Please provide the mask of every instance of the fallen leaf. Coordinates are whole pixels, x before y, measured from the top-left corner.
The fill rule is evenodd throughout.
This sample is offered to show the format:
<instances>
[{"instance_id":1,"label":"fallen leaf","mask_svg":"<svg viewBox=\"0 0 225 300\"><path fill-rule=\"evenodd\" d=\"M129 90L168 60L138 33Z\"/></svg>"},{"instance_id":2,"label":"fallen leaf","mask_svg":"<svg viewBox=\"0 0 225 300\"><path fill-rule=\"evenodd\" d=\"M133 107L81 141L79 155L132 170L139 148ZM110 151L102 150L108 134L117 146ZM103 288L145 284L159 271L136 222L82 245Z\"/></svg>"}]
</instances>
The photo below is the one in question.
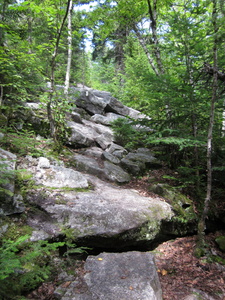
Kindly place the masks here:
<instances>
[{"instance_id":1,"label":"fallen leaf","mask_svg":"<svg viewBox=\"0 0 225 300\"><path fill-rule=\"evenodd\" d=\"M98 261L102 261L103 259L102 258L98 258Z\"/></svg>"},{"instance_id":2,"label":"fallen leaf","mask_svg":"<svg viewBox=\"0 0 225 300\"><path fill-rule=\"evenodd\" d=\"M131 286L128 288L131 290L135 289Z\"/></svg>"},{"instance_id":3,"label":"fallen leaf","mask_svg":"<svg viewBox=\"0 0 225 300\"><path fill-rule=\"evenodd\" d=\"M168 274L168 271L164 269L162 269L161 272L162 275L164 276Z\"/></svg>"},{"instance_id":4,"label":"fallen leaf","mask_svg":"<svg viewBox=\"0 0 225 300\"><path fill-rule=\"evenodd\" d=\"M71 281L68 281L66 282L61 285L63 288L67 288L71 283Z\"/></svg>"}]
</instances>

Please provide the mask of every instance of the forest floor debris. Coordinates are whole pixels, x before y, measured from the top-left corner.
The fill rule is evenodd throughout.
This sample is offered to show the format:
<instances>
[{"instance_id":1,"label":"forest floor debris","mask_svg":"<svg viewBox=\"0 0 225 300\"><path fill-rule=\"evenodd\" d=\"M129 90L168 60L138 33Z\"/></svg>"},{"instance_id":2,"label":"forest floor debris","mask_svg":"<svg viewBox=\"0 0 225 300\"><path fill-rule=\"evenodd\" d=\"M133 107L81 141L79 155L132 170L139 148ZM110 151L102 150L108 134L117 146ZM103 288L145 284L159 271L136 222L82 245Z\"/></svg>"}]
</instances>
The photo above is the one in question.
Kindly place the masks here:
<instances>
[{"instance_id":1,"label":"forest floor debris","mask_svg":"<svg viewBox=\"0 0 225 300\"><path fill-rule=\"evenodd\" d=\"M159 245L154 251L156 259L156 264L159 275L163 293L163 300L180 300L194 291L200 291L212 297L211 299L220 300L225 300L225 266L214 261L219 258L223 259L225 262L225 253L220 252L214 240L217 235L222 233L212 233L206 236L206 240L209 247L209 253L205 256L198 259L193 254L196 243L196 236L179 238L165 242Z\"/></svg>"}]
</instances>

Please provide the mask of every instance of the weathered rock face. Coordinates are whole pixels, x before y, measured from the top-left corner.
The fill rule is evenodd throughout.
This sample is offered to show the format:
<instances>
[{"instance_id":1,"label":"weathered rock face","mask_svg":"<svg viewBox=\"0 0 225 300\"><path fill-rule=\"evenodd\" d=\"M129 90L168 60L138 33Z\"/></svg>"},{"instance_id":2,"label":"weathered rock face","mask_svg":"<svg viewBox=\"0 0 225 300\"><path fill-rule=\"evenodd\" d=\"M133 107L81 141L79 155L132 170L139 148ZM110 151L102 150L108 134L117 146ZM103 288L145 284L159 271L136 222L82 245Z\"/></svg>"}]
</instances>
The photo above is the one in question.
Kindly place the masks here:
<instances>
[{"instance_id":1,"label":"weathered rock face","mask_svg":"<svg viewBox=\"0 0 225 300\"><path fill-rule=\"evenodd\" d=\"M39 160L38 167L37 165L35 176L36 184L41 184L48 187L59 188L87 188L88 184L87 180L81 173L76 171L69 168L66 168L62 166L57 166L51 165L48 159L41 157Z\"/></svg>"},{"instance_id":2,"label":"weathered rock face","mask_svg":"<svg viewBox=\"0 0 225 300\"><path fill-rule=\"evenodd\" d=\"M104 151L101 157L102 163L92 161L97 157L93 157L91 152L89 152L89 159L82 158L79 156L75 156L74 158L80 170L85 170L90 173L113 182L124 183L130 180L130 175L138 175L142 173L151 165L155 167L159 164L153 155L148 149L139 149L132 153L128 153L127 150L120 146L115 144L115 141L112 130L110 127L112 121L122 117L123 118L130 117L136 119L142 119L146 117L138 111L124 105L116 99L112 97L110 93L98 91L86 88L75 88L80 94L75 98L73 100L79 110L81 108L85 110L91 117L87 120L83 119L81 125L73 122L68 122L69 127L72 129L72 134L68 142L71 146L88 147L98 147ZM84 152L80 154L86 155Z\"/></svg>"},{"instance_id":3,"label":"weathered rock face","mask_svg":"<svg viewBox=\"0 0 225 300\"><path fill-rule=\"evenodd\" d=\"M192 233L193 232L193 228L197 228L197 220L196 215L194 211L193 202L189 198L182 194L177 190L170 186L165 184L158 184L160 183L150 186L150 190L156 194L166 199L167 202L170 203L176 216L173 221L168 227L168 232L175 235L180 236Z\"/></svg>"},{"instance_id":4,"label":"weathered rock face","mask_svg":"<svg viewBox=\"0 0 225 300\"><path fill-rule=\"evenodd\" d=\"M144 300L162 300L162 294L159 280L154 263L153 255L149 253L133 252L128 252L124 253L102 253L97 256L89 256L84 265L84 275L81 275L80 278L72 282L69 287L65 288L61 285L55 292L55 296L63 300L98 300L135 300L139 299Z\"/></svg>"},{"instance_id":5,"label":"weathered rock face","mask_svg":"<svg viewBox=\"0 0 225 300\"><path fill-rule=\"evenodd\" d=\"M13 154L0 148L0 172L1 176L0 195L0 215L9 215L18 213L22 213L25 209L25 207L22 201L23 200L21 195L17 194L15 194L15 169L17 157Z\"/></svg>"},{"instance_id":6,"label":"weathered rock face","mask_svg":"<svg viewBox=\"0 0 225 300\"><path fill-rule=\"evenodd\" d=\"M99 159L97 164L90 160L91 169L90 173L113 182L124 183L130 181L130 175L141 175L150 165L155 167L159 164L152 154L147 150L139 149L132 153L128 153L127 150L120 146L115 144L115 139L111 126L111 122L119 118L125 118L130 117L136 119L142 119L147 117L138 111L124 105L107 92L94 90L86 87L70 87L70 102L75 104L72 113L67 113L67 126L70 132L66 144L73 148L82 149L80 154L95 159L90 151L88 155L83 151L84 148L88 149L92 147L96 147L105 152ZM35 131L39 134L45 136L49 128L47 120L46 110L41 107L39 103L27 103L24 108L19 111L16 117L18 128L22 128L26 122L32 125ZM80 161L80 157L76 156L73 164L77 163L82 170L90 171L86 164L90 164L87 159L84 159L84 164ZM57 85L57 89L62 89L63 87Z\"/></svg>"},{"instance_id":7,"label":"weathered rock face","mask_svg":"<svg viewBox=\"0 0 225 300\"><path fill-rule=\"evenodd\" d=\"M119 187L114 186L99 179L93 176L87 176L86 178L93 188L92 190L82 191L58 189L50 190L43 182L44 188L40 187L29 194L27 198L29 203L39 209L28 213L28 224L35 229L35 235L40 230L51 238L55 238L63 234L64 231L69 229L70 235L74 237L74 241L79 245L91 247L102 248L121 249L134 246L151 244L154 241L159 241L167 238L164 234L166 223L170 221L173 215L172 209L167 203L156 198L149 198L140 196L137 192ZM56 186L59 184L56 179ZM54 185L51 181L51 187Z\"/></svg>"},{"instance_id":8,"label":"weathered rock face","mask_svg":"<svg viewBox=\"0 0 225 300\"><path fill-rule=\"evenodd\" d=\"M225 252L225 236L220 236L215 239L217 240L215 240L219 247L221 251Z\"/></svg>"},{"instance_id":9,"label":"weathered rock face","mask_svg":"<svg viewBox=\"0 0 225 300\"><path fill-rule=\"evenodd\" d=\"M126 116L128 116L132 118L143 118L144 116L138 111L134 109L128 107L124 105L110 94L109 92L101 91L96 90L88 88L71 88L71 91L77 92L79 93L77 97L73 97L73 100L77 106L82 108L86 110L90 115L104 115L107 113L113 113L117 115Z\"/></svg>"},{"instance_id":10,"label":"weathered rock face","mask_svg":"<svg viewBox=\"0 0 225 300\"><path fill-rule=\"evenodd\" d=\"M169 204L161 197L143 197L137 191L123 188L114 184L122 184L130 181L132 175L139 175L148 168L154 168L160 165L148 149L141 149L131 152L116 143L110 125L111 121L121 117L144 118L139 112L125 106L106 92L97 91L86 88L72 89L74 93L70 99L77 105L72 114L68 116L68 125L72 132L66 144L77 149L69 159L67 167L62 162L44 157L36 158L28 156L22 159L17 164L17 169L22 173L25 168L31 184L26 195L26 222L33 230L30 241L49 240L63 240L67 237L78 246L86 246L99 251L125 251L142 247L150 247L175 235L176 228L180 226L176 218L180 213L173 201ZM136 299L149 300L162 300L162 293L151 253L128 252L126 253L103 253L96 257L89 257L86 261L83 274L78 278L73 278L69 287L60 286L55 293L55 297L64 300L95 300L99 299L110 300ZM0 214L8 215L23 212L25 208L20 195L15 195L15 184L13 175L10 180L0 187L10 191L10 197L5 194L0 205ZM0 150L0 156L6 161L6 168L0 165L1 171L15 171L16 156L4 150ZM29 104L30 114L24 116L22 122L33 120L36 127L46 123L38 120L39 112L39 104ZM7 232L7 227L4 223L0 223L0 234ZM188 209L185 201L182 209ZM161 195L169 199L164 191Z\"/></svg>"},{"instance_id":11,"label":"weathered rock face","mask_svg":"<svg viewBox=\"0 0 225 300\"><path fill-rule=\"evenodd\" d=\"M130 181L132 175L137 175L143 172L147 168L154 168L160 165L149 150L141 148L133 152L129 152L121 146L114 143L114 139L109 120L128 115L136 118L143 117L139 112L125 106L106 92L95 91L87 88L83 89L79 88L73 90L75 98L71 99L76 105L76 110L72 114L69 123L72 133L68 141L71 146L82 147L75 154L70 156L69 167L66 168L62 162L57 162L43 157L38 159L27 157L18 165L18 169L27 169L31 176L36 187L27 193L28 204L37 208L28 212L28 222L35 230L32 237L33 240L44 237L53 238L61 236L66 229L70 230L74 240L81 245L86 245L90 247L119 249L141 245L151 245L176 234L176 227L179 227L179 222L173 217L175 212L179 213L172 200L171 206L160 197L150 198L140 196L137 192L112 185L108 182L114 182L122 184ZM38 110L38 105L28 104L32 109ZM92 121L98 119L98 124ZM80 96L76 94L79 90ZM192 225L190 232L194 229Z\"/></svg>"}]
</instances>

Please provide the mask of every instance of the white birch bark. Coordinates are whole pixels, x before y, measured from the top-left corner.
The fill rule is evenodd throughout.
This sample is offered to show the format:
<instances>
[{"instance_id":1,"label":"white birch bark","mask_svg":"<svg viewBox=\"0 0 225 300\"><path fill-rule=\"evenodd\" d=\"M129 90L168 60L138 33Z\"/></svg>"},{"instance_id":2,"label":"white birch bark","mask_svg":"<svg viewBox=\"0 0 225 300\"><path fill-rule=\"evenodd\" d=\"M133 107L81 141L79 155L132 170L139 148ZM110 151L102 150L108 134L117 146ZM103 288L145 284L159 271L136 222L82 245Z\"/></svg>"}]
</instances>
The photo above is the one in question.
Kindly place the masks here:
<instances>
[{"instance_id":1,"label":"white birch bark","mask_svg":"<svg viewBox=\"0 0 225 300\"><path fill-rule=\"evenodd\" d=\"M68 95L70 79L71 61L72 59L72 16L73 2L74 1L70 0L69 6L68 17L68 52L67 67L65 79L64 93L67 97Z\"/></svg>"}]
</instances>

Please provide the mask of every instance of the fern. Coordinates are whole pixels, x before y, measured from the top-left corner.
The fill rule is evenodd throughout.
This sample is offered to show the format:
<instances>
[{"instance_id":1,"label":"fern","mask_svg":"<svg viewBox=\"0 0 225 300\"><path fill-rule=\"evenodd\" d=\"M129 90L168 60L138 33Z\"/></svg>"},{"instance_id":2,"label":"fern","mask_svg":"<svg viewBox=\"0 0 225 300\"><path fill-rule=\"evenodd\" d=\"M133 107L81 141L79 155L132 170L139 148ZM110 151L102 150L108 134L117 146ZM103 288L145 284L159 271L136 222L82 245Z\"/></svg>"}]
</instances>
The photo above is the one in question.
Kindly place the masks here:
<instances>
[{"instance_id":1,"label":"fern","mask_svg":"<svg viewBox=\"0 0 225 300\"><path fill-rule=\"evenodd\" d=\"M3 241L3 245L0 249L0 281L6 278L10 275L14 273L16 269L21 271L22 267L22 263L20 259L16 254L19 250L18 247L25 241L30 237L26 235L19 238L15 241L7 240L8 241Z\"/></svg>"},{"instance_id":2,"label":"fern","mask_svg":"<svg viewBox=\"0 0 225 300\"><path fill-rule=\"evenodd\" d=\"M29 235L20 236L16 241L8 240L3 240L0 250L0 299L14 299L14 297L19 295L34 288L42 282L48 279L51 273L51 268L49 264L49 260L53 252L65 244L64 242L50 243L46 241L41 241L34 243L29 243Z\"/></svg>"}]
</instances>

